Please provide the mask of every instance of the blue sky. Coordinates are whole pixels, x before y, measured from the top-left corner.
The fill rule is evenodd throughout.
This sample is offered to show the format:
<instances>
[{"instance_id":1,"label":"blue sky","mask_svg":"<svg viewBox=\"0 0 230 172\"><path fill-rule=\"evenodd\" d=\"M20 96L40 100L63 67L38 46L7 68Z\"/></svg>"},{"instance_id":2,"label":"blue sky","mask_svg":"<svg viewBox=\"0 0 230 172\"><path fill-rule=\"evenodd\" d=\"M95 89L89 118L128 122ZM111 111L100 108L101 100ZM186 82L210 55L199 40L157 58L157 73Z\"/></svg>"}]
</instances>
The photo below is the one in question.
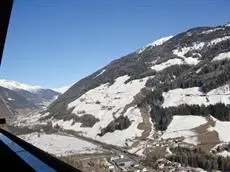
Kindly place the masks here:
<instances>
[{"instance_id":1,"label":"blue sky","mask_svg":"<svg viewBox=\"0 0 230 172\"><path fill-rule=\"evenodd\" d=\"M94 72L108 63L112 60L118 58L131 52L158 38L170 35L175 35L190 28L200 26L213 26L223 24L230 21L230 0L118 0L15 0L9 27L3 58L2 64L0 68L1 78L18 81L23 83L39 85L49 88L59 87L71 84L85 76Z\"/></svg>"}]
</instances>

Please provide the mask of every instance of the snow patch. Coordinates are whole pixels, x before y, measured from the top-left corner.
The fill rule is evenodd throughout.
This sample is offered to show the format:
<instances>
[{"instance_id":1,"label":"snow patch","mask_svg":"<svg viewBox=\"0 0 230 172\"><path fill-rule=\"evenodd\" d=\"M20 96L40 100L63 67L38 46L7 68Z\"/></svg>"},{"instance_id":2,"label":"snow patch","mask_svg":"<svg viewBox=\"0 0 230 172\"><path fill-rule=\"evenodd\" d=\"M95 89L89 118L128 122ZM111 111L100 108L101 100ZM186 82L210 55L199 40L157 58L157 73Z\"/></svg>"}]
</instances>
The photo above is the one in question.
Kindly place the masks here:
<instances>
[{"instance_id":1,"label":"snow patch","mask_svg":"<svg viewBox=\"0 0 230 172\"><path fill-rule=\"evenodd\" d=\"M147 45L148 46L158 46L163 44L167 41L173 37L172 35L170 36L161 38Z\"/></svg>"},{"instance_id":2,"label":"snow patch","mask_svg":"<svg viewBox=\"0 0 230 172\"><path fill-rule=\"evenodd\" d=\"M217 61L221 60L230 59L230 52L223 52L225 53L221 53L215 57L214 57L212 61Z\"/></svg>"},{"instance_id":3,"label":"snow patch","mask_svg":"<svg viewBox=\"0 0 230 172\"><path fill-rule=\"evenodd\" d=\"M199 63L201 61L196 58L192 57L187 57L184 55L191 51L197 50L201 50L204 46L209 46L207 47L214 45L215 45L220 42L225 41L230 39L230 36L225 36L221 38L218 38L214 39L207 43L203 42L197 43L193 43L193 45L189 47L185 47L179 48L172 50L173 54L174 54L184 59L186 64L191 65L195 65ZM202 56L198 53L192 55L198 55L200 57Z\"/></svg>"},{"instance_id":4,"label":"snow patch","mask_svg":"<svg viewBox=\"0 0 230 172\"><path fill-rule=\"evenodd\" d=\"M230 152L229 152L225 150L225 151L218 153L217 154L217 155L225 157L230 157Z\"/></svg>"},{"instance_id":5,"label":"snow patch","mask_svg":"<svg viewBox=\"0 0 230 172\"><path fill-rule=\"evenodd\" d=\"M230 137L229 133L230 129L230 122L228 121L220 121L213 117L212 117L215 122L215 126L213 127L211 127L207 130L211 131L216 130L214 131L218 132L218 134L220 141L227 142L229 142L230 141Z\"/></svg>"},{"instance_id":6,"label":"snow patch","mask_svg":"<svg viewBox=\"0 0 230 172\"><path fill-rule=\"evenodd\" d=\"M178 106L182 104L195 105L202 105L202 104L206 106L211 104L215 104L219 103L228 104L230 103L230 89L228 84L222 86L212 90L205 94L201 91L199 87L194 87L182 89L180 88L174 89L167 92L163 92L164 102L162 105L163 107Z\"/></svg>"},{"instance_id":7,"label":"snow patch","mask_svg":"<svg viewBox=\"0 0 230 172\"><path fill-rule=\"evenodd\" d=\"M10 98L6 98L10 101L14 101L15 99Z\"/></svg>"},{"instance_id":8,"label":"snow patch","mask_svg":"<svg viewBox=\"0 0 230 172\"><path fill-rule=\"evenodd\" d=\"M199 68L196 72L198 74L201 72L202 68L203 67Z\"/></svg>"},{"instance_id":9,"label":"snow patch","mask_svg":"<svg viewBox=\"0 0 230 172\"><path fill-rule=\"evenodd\" d=\"M216 44L221 42L224 41L229 40L230 38L230 36L223 36L225 37L213 39L212 41L208 43L208 46L216 45Z\"/></svg>"},{"instance_id":10,"label":"snow patch","mask_svg":"<svg viewBox=\"0 0 230 172\"><path fill-rule=\"evenodd\" d=\"M160 58L159 55L156 59L151 62L149 62L153 65L157 63L157 62Z\"/></svg>"},{"instance_id":11,"label":"snow patch","mask_svg":"<svg viewBox=\"0 0 230 172\"><path fill-rule=\"evenodd\" d=\"M174 52L172 53L184 59L185 63L189 65L195 65L199 63L200 61L196 58L191 57L187 57L184 55L190 51L195 50L200 50L204 47L205 43L203 42L199 42L201 43L193 43L193 46L189 47L184 47L176 49L175 49L171 52Z\"/></svg>"},{"instance_id":12,"label":"snow patch","mask_svg":"<svg viewBox=\"0 0 230 172\"><path fill-rule=\"evenodd\" d=\"M179 88L171 90L170 90L167 92L163 92L164 102L162 105L163 107L178 106L182 104L190 104L188 105L197 104L201 104L205 101L205 97L202 96L200 96L205 94L200 91L199 87L191 87L193 88L189 88L183 89Z\"/></svg>"},{"instance_id":13,"label":"snow patch","mask_svg":"<svg viewBox=\"0 0 230 172\"><path fill-rule=\"evenodd\" d=\"M224 28L214 28L216 29L211 29L204 31L201 32L201 34L207 34L220 30L224 30Z\"/></svg>"},{"instance_id":14,"label":"snow patch","mask_svg":"<svg viewBox=\"0 0 230 172\"><path fill-rule=\"evenodd\" d=\"M106 70L104 68L100 73L93 78L94 79L103 74Z\"/></svg>"},{"instance_id":15,"label":"snow patch","mask_svg":"<svg viewBox=\"0 0 230 172\"><path fill-rule=\"evenodd\" d=\"M167 61L160 64L155 65L150 68L157 71L160 71L171 66L176 65L180 65L184 63L182 59L176 58L174 59L170 59Z\"/></svg>"},{"instance_id":16,"label":"snow patch","mask_svg":"<svg viewBox=\"0 0 230 172\"><path fill-rule=\"evenodd\" d=\"M168 37L164 37L157 40L153 42L148 44L144 47L138 51L138 54L142 53L146 48L151 47L162 45L174 36L166 36Z\"/></svg>"}]
</instances>

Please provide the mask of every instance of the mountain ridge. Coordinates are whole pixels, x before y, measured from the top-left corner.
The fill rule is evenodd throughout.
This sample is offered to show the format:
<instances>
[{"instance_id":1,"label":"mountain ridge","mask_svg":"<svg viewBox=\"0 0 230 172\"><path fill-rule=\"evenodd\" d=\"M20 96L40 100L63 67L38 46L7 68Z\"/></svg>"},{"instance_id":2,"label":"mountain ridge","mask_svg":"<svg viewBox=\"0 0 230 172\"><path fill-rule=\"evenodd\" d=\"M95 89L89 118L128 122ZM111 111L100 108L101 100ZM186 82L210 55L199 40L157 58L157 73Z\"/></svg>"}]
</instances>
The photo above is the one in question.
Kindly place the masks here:
<instances>
[{"instance_id":1,"label":"mountain ridge","mask_svg":"<svg viewBox=\"0 0 230 172\"><path fill-rule=\"evenodd\" d=\"M212 115L219 120L230 120L228 113L230 109L221 99L212 104L209 96L212 91L226 84L230 76L230 67L227 62L230 42L230 27L223 25L214 27L196 27L174 36L162 43L156 46L147 46L141 51L135 51L127 55L113 61L104 67L92 74L82 79L76 83L49 106L47 110L48 115L41 120L47 121L51 121L53 125L57 125L80 132L84 135L98 139L107 142L116 144L112 138L118 134L124 135L119 142L119 146L127 144L130 146L139 138L145 133L154 133L152 137L157 134L152 130L161 131L166 130L176 114L183 115L195 115L194 110L202 116ZM181 100L182 104L173 106L165 106L167 96L170 97L174 92L182 96ZM202 105L208 104L204 106L193 104L189 104L184 100L189 97L194 95L198 95ZM189 88L194 88L192 95L188 92ZM218 110L221 106L224 110L222 114ZM147 128L152 128L151 132L147 132ZM227 99L228 94L222 95ZM198 90L204 93L204 95L200 94ZM91 123L87 126L89 118ZM177 89L185 90L184 93ZM222 59L218 60L220 54Z\"/></svg>"}]
</instances>

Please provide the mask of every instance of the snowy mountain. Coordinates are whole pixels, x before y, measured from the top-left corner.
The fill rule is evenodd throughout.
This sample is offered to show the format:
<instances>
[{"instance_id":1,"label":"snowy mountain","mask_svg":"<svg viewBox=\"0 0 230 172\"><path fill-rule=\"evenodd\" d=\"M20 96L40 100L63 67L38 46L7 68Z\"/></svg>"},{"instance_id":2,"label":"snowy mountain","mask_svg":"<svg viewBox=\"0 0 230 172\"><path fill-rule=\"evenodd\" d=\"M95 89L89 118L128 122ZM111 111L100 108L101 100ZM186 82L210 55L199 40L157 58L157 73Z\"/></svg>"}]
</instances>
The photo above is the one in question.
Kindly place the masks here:
<instances>
[{"instance_id":1,"label":"snowy mountain","mask_svg":"<svg viewBox=\"0 0 230 172\"><path fill-rule=\"evenodd\" d=\"M79 81L52 103L47 110L48 114L43 120L52 122L53 126L58 125L66 129L70 129L81 133L86 136L111 144L130 147L139 140L143 139L156 137L159 131L167 132L168 130L172 131L175 125L175 130L183 130L183 125L176 125L185 119L186 123L195 120L184 130L192 130L202 125L210 126L214 118L220 122L230 120L230 110L229 106L230 102L229 92L230 76L230 63L228 63L230 58L230 27L224 25L215 27L202 27L194 28L174 36L166 37L149 44L140 50L132 53L113 61L109 64L96 72ZM213 125L212 128L208 127L203 131L210 134L214 129L220 136L224 134ZM203 141L198 136L187 141L191 143L198 143ZM227 140L225 139L212 137L216 141ZM183 132L174 135L178 137L183 136ZM192 134L197 134L197 131L191 131ZM174 136L170 134L170 138Z\"/></svg>"},{"instance_id":2,"label":"snowy mountain","mask_svg":"<svg viewBox=\"0 0 230 172\"><path fill-rule=\"evenodd\" d=\"M40 86L35 86L23 84L15 81L10 80L0 79L0 86L13 90L24 90L30 92L36 92L42 89Z\"/></svg>"},{"instance_id":3,"label":"snowy mountain","mask_svg":"<svg viewBox=\"0 0 230 172\"><path fill-rule=\"evenodd\" d=\"M1 80L0 81L0 93L1 115L5 116L6 117L18 115L25 115L28 113L43 109L46 107L60 95L60 93L58 93L52 90L48 89L44 89L38 86L32 86L20 83L3 79Z\"/></svg>"},{"instance_id":4,"label":"snowy mountain","mask_svg":"<svg viewBox=\"0 0 230 172\"><path fill-rule=\"evenodd\" d=\"M177 35L160 39L110 63L92 74L80 80L62 94L44 111L17 121L18 125L33 127L42 124L53 132L73 134L83 138L96 140L110 145L114 145L130 153L141 157L147 165L153 166L153 160L157 159L159 171L164 171L173 166L179 169L191 166L195 168L199 167L207 170L212 169L230 169L229 159L223 159L230 154L229 144L230 140L229 133L230 125L230 28L228 24L215 27L201 27L190 29ZM1 106L19 98L23 101L25 106L30 106L31 99L24 98L22 92L33 94L40 92L40 88L36 87L23 89L13 83L14 87L2 88L7 93ZM42 141L38 143L37 137L32 134L22 136L27 140L52 153L52 148ZM51 140L48 144L53 145L55 134L51 136L42 135L40 140L47 138ZM222 165L211 166L209 162L214 162ZM18 97L10 96L17 91ZM203 171L198 168L194 171ZM59 139L67 139L63 137Z\"/></svg>"}]
</instances>

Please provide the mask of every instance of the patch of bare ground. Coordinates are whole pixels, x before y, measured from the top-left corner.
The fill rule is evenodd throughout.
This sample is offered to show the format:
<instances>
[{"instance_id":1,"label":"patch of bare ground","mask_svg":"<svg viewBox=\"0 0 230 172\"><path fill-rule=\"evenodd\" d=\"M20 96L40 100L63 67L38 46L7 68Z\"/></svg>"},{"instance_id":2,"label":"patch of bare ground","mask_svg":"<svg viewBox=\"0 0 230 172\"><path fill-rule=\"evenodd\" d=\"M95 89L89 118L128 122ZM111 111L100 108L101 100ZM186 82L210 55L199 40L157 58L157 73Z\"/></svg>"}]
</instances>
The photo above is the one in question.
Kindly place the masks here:
<instances>
[{"instance_id":1,"label":"patch of bare ground","mask_svg":"<svg viewBox=\"0 0 230 172\"><path fill-rule=\"evenodd\" d=\"M139 138L141 139L145 139L150 135L151 129L151 124L149 120L149 109L147 105L143 105L139 107L143 120L143 122L139 123L137 127L138 129L143 130L145 130L142 133L141 137Z\"/></svg>"},{"instance_id":2,"label":"patch of bare ground","mask_svg":"<svg viewBox=\"0 0 230 172\"><path fill-rule=\"evenodd\" d=\"M149 120L150 116L149 115L149 109L148 105L144 103L139 103L141 102L143 102L146 96L151 90L151 89L146 87L142 89L141 90L138 94L137 93L134 97L134 100L130 103L126 105L121 113L121 115L124 115L125 113L129 108L137 106L139 104L138 109L139 107L140 111L143 121L138 124L137 128L141 130L143 130L142 135L139 137L136 138L138 139L134 141L130 147L135 147L139 145L140 141L141 140L145 140L150 134L152 127L152 125ZM113 114L113 115L115 119L115 115L120 109L118 111Z\"/></svg>"},{"instance_id":3,"label":"patch of bare ground","mask_svg":"<svg viewBox=\"0 0 230 172\"><path fill-rule=\"evenodd\" d=\"M123 116L127 110L131 107L135 107L136 106L135 101L134 101L130 103L125 105L125 106L122 112L121 113Z\"/></svg>"},{"instance_id":4,"label":"patch of bare ground","mask_svg":"<svg viewBox=\"0 0 230 172\"><path fill-rule=\"evenodd\" d=\"M150 134L152 128L151 124L152 125L149 120L149 109L147 105L143 105L139 107L141 115L143 120L142 122L138 124L137 128L141 130L143 130L142 135L139 137L137 137L138 140L133 143L131 147L135 147L139 144L139 140L145 140Z\"/></svg>"},{"instance_id":5,"label":"patch of bare ground","mask_svg":"<svg viewBox=\"0 0 230 172\"><path fill-rule=\"evenodd\" d=\"M164 158L167 154L166 147L154 147L154 148L146 150L145 155L146 153L146 158L144 160L144 164L148 166L152 166L155 161L159 159Z\"/></svg>"},{"instance_id":6,"label":"patch of bare ground","mask_svg":"<svg viewBox=\"0 0 230 172\"><path fill-rule=\"evenodd\" d=\"M75 154L77 155L73 155L58 157L58 158L70 165L85 172L93 172L91 171L98 172L109 172L109 170L106 164L106 159L111 157L111 155L107 154L81 154L83 155Z\"/></svg>"},{"instance_id":7,"label":"patch of bare ground","mask_svg":"<svg viewBox=\"0 0 230 172\"><path fill-rule=\"evenodd\" d=\"M141 130L143 130L142 136L138 138L142 140L143 140L147 138L150 134L151 130L151 125L152 125L149 120L149 108L147 104L142 103L138 108L140 109L140 112L142 116L143 122L139 123L137 128ZM129 104L125 105L125 106L122 112L121 111L122 116L130 107L134 107L138 104L143 101L147 94L146 91L147 93L148 88L143 88L139 93L134 96L134 100Z\"/></svg>"},{"instance_id":8,"label":"patch of bare ground","mask_svg":"<svg viewBox=\"0 0 230 172\"><path fill-rule=\"evenodd\" d=\"M206 118L207 122L204 124L191 130L197 133L198 135L197 134L198 142L201 144L198 144L199 147L206 151L210 151L210 149L220 142L218 134L216 131L208 131L208 128L213 127L215 126L215 122L211 116L207 116Z\"/></svg>"},{"instance_id":9,"label":"patch of bare ground","mask_svg":"<svg viewBox=\"0 0 230 172\"><path fill-rule=\"evenodd\" d=\"M140 141L137 141L133 142L133 143L131 147L135 147L138 146L139 142Z\"/></svg>"}]
</instances>

